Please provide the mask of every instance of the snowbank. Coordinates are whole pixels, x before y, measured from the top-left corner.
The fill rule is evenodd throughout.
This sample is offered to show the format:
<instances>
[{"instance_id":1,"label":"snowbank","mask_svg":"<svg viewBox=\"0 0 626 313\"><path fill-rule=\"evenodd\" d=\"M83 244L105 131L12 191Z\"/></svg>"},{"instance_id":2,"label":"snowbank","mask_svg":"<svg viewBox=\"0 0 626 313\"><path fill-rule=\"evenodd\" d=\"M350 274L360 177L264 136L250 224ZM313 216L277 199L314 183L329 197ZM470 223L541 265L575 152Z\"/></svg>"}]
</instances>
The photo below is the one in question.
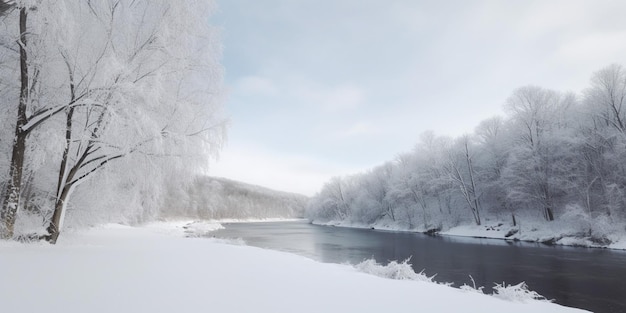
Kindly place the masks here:
<instances>
[{"instance_id":1,"label":"snowbank","mask_svg":"<svg viewBox=\"0 0 626 313\"><path fill-rule=\"evenodd\" d=\"M530 225L525 225L513 227L503 222L490 222L480 226L474 225L462 225L454 227L446 231L440 232L440 235L484 238L527 241L568 246L593 247L597 248L626 249L626 234L622 234L618 232L613 232L607 235L601 235L592 234L588 231L584 231L574 228L570 225L556 221L542 223L538 222ZM605 240L610 243L603 242Z\"/></svg>"},{"instance_id":2,"label":"snowbank","mask_svg":"<svg viewBox=\"0 0 626 313\"><path fill-rule=\"evenodd\" d=\"M154 224L139 228L111 225L64 234L56 247L45 244L18 244L11 242L0 242L0 302L3 312L194 312L202 311L231 312L389 312L579 312L583 311L540 301L510 301L423 281L387 279L363 273L348 265L323 264L295 255L245 246L230 245L203 238L184 238L186 223Z\"/></svg>"},{"instance_id":3,"label":"snowbank","mask_svg":"<svg viewBox=\"0 0 626 313\"><path fill-rule=\"evenodd\" d=\"M574 227L569 223L560 221L527 223L513 227L508 222L492 221L486 221L483 225L467 224L456 226L444 231L435 231L439 235L448 236L482 238L525 241L561 245L626 250L626 233L619 230L612 230L606 234L592 234L586 227ZM367 225L345 221L339 221L321 222L313 221L315 225L383 230L387 231L416 232L424 233L424 229L407 229L401 225L382 221L372 225ZM622 228L621 224L611 228ZM605 240L610 243L603 242Z\"/></svg>"}]
</instances>

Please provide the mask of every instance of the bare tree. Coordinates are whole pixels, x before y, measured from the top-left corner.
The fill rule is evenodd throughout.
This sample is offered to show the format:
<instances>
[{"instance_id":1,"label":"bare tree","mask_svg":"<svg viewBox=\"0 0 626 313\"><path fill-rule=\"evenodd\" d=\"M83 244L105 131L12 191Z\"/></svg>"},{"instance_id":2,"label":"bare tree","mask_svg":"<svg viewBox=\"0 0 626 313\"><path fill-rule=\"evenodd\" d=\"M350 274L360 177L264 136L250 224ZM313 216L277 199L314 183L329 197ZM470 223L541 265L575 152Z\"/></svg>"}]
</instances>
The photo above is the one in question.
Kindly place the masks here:
<instances>
[{"instance_id":1,"label":"bare tree","mask_svg":"<svg viewBox=\"0 0 626 313\"><path fill-rule=\"evenodd\" d=\"M219 111L221 73L215 55L219 53L206 20L212 3L204 1L132 1L114 0L77 2L68 0L55 3L43 2L33 12L28 8L20 8L20 58L22 66L22 84L14 150L15 157L11 167L11 179L8 185L2 215L4 238L13 236L16 213L20 206L20 191L27 134L50 120L59 121L58 114L64 112L62 151L59 156L54 204L46 238L53 243L57 241L72 191L80 184L107 168L114 160L119 166L142 167L147 171L157 171L186 163L187 167L204 166L209 153L215 153L220 148L226 124ZM60 12L65 18L62 22L48 18ZM25 22L31 16L32 28ZM137 185L138 176L132 184Z\"/></svg>"},{"instance_id":2,"label":"bare tree","mask_svg":"<svg viewBox=\"0 0 626 313\"><path fill-rule=\"evenodd\" d=\"M188 80L194 71L202 71L203 63L199 63L198 56L179 53L169 46L178 44L183 53L198 43L180 41L189 30L183 27L203 28L197 24L178 26L178 21L183 13L188 20L192 15L190 11L198 9L188 3L174 4L167 2L156 3L147 1L117 2L106 5L91 3L88 10L80 10L75 13L90 12L80 20L91 17L98 21L92 28L101 28L101 33L109 33L97 54L97 59L85 64L63 54L67 69L71 104L78 96L90 100L91 105L75 109L67 109L65 148L61 160L56 201L47 239L54 243L59 234L69 197L75 187L111 162L136 154L141 154L148 163L152 157L163 156L174 158L184 157L184 153L177 150L184 144L200 145L204 142L210 145L219 144L225 122L213 114L212 103L205 104L189 102L188 95L200 92ZM115 58L125 64L124 69L116 73L102 85L93 85L92 77L105 75L101 69L107 69L101 62ZM120 25L133 24L136 15L143 17L135 27L116 32ZM158 84L166 84L175 86L156 93L150 88ZM168 38L164 35L171 32L182 34ZM82 70L82 76L77 77L75 70ZM167 151L173 143L175 150ZM125 41L130 35L134 41ZM204 23L201 17L196 23ZM200 110L192 109L197 104ZM79 125L74 126L75 121L80 121ZM123 13L134 10L133 14Z\"/></svg>"},{"instance_id":3,"label":"bare tree","mask_svg":"<svg viewBox=\"0 0 626 313\"><path fill-rule=\"evenodd\" d=\"M460 137L456 145L449 150L445 167L449 177L459 189L472 214L472 216L476 225L481 225L481 206L480 202L481 192L477 187L477 183L476 170L473 164L473 154L470 150L470 139L468 135Z\"/></svg>"},{"instance_id":4,"label":"bare tree","mask_svg":"<svg viewBox=\"0 0 626 313\"><path fill-rule=\"evenodd\" d=\"M414 211L419 208L422 215L422 223L425 230L429 230L430 226L428 195L428 186L431 182L425 168L423 168L424 164L419 164L418 158L413 154L404 154L399 156L394 171L394 175L391 179L390 186L390 195L391 195L406 206L406 217L411 228L414 226L413 217Z\"/></svg>"},{"instance_id":5,"label":"bare tree","mask_svg":"<svg viewBox=\"0 0 626 313\"><path fill-rule=\"evenodd\" d=\"M11 159L9 167L9 180L6 186L5 196L3 200L0 215L0 238L12 238L14 231L14 227L18 209L20 205L20 198L26 146L26 139L29 133L33 128L26 127L29 121L27 114L30 99L29 94L31 86L31 77L29 76L28 57L27 49L28 45L27 25L29 8L21 7L19 10L19 29L20 35L19 39L20 67L20 92L14 139L12 149ZM4 12L6 12L6 5L3 5Z\"/></svg>"},{"instance_id":6,"label":"bare tree","mask_svg":"<svg viewBox=\"0 0 626 313\"><path fill-rule=\"evenodd\" d=\"M594 73L591 80L591 87L585 91L585 100L591 108L593 116L601 122L616 129L622 133L626 133L626 72L622 66L617 64L612 64Z\"/></svg>"}]
</instances>

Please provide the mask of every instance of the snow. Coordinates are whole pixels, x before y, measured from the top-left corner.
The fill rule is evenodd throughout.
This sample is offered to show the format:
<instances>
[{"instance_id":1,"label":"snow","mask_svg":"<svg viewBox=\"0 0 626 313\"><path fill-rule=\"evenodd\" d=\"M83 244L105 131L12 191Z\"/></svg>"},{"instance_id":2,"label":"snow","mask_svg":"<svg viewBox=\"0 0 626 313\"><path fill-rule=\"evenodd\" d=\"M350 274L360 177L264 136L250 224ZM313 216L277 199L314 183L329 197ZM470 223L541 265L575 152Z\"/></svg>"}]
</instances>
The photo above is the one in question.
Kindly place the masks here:
<instances>
[{"instance_id":1,"label":"snow","mask_svg":"<svg viewBox=\"0 0 626 313\"><path fill-rule=\"evenodd\" d=\"M526 222L522 225L512 226L508 221L486 221L483 225L467 224L462 224L437 233L438 235L447 236L509 240L546 243L559 245L626 250L626 232L620 231L620 227L626 228L626 225L613 225L610 231L597 237L605 237L611 241L608 245L591 239L595 236L590 236L588 229L573 226L569 221L556 221L548 222L542 221ZM368 225L346 221L319 222L315 221L313 223L319 225L353 228L369 228L388 231L413 232L424 232L420 229L410 229L396 223L380 221L372 225Z\"/></svg>"},{"instance_id":2,"label":"snow","mask_svg":"<svg viewBox=\"0 0 626 313\"><path fill-rule=\"evenodd\" d=\"M134 228L120 225L107 225L86 230L66 232L55 247L43 243L23 244L12 242L0 242L0 302L4 312L197 312L202 311L225 312L408 312L584 312L544 301L528 300L511 301L416 279L395 280L364 273L351 265L324 264L296 255L246 246L229 244L206 238L183 238L191 226L202 232L220 227L219 223L162 222ZM371 270L376 264L361 265Z\"/></svg>"},{"instance_id":3,"label":"snow","mask_svg":"<svg viewBox=\"0 0 626 313\"><path fill-rule=\"evenodd\" d=\"M626 235L624 235L616 242L609 245L608 248L613 249L617 249L626 250Z\"/></svg>"},{"instance_id":4,"label":"snow","mask_svg":"<svg viewBox=\"0 0 626 313\"><path fill-rule=\"evenodd\" d=\"M565 222L555 221L553 222L537 222L514 227L504 222L492 222L481 225L462 225L454 227L446 231L440 232L441 235L448 236L453 236L516 240L532 242L542 242L559 245L589 247L617 249L626 249L626 234L618 232L614 232L606 236L612 242L606 245L596 241L587 232L578 230Z\"/></svg>"},{"instance_id":5,"label":"snow","mask_svg":"<svg viewBox=\"0 0 626 313\"><path fill-rule=\"evenodd\" d=\"M354 266L359 271L377 276L399 280L411 280L431 282L432 284L434 276L429 278L422 272L418 273L414 272L408 259L402 262L391 261L388 265L384 266L372 259L368 259Z\"/></svg>"}]
</instances>

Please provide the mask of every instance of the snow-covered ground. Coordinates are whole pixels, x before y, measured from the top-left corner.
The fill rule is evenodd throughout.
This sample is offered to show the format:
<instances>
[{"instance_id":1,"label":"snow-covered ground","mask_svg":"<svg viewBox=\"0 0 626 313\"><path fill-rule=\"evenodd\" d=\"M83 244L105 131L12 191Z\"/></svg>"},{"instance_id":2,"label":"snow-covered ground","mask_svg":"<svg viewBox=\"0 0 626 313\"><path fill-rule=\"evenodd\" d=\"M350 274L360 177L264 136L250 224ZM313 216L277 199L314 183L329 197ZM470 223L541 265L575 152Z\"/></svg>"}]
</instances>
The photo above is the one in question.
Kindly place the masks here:
<instances>
[{"instance_id":1,"label":"snow-covered ground","mask_svg":"<svg viewBox=\"0 0 626 313\"><path fill-rule=\"evenodd\" d=\"M513 226L507 221L485 221L482 225L464 224L442 231L437 232L438 235L451 236L485 238L508 240L516 240L560 245L603 248L626 250L626 233L624 229L625 225L609 225L604 227L597 225L590 226L586 225L578 225L569 221L556 221L552 222L536 221L531 223L526 222L522 225ZM381 230L396 231L423 232L423 229L411 229L386 221L379 222L373 225L366 225L344 221L333 221L324 223L314 222L316 224L321 225L356 228L369 228ZM597 229L603 229L602 234ZM601 241L608 239L609 243ZM595 232L588 229L596 229Z\"/></svg>"},{"instance_id":2,"label":"snow-covered ground","mask_svg":"<svg viewBox=\"0 0 626 313\"><path fill-rule=\"evenodd\" d=\"M374 264L361 264L358 269L350 265L323 264L296 255L239 245L234 245L206 238L184 238L186 232L191 231L187 222L157 223L137 228L118 225L110 225L63 234L56 246L41 243L25 244L13 242L0 242L0 304L3 312L197 312L202 311L225 312L412 312L583 312L579 310L534 300L511 301L420 280L392 280L365 273L399 273L395 268L381 268ZM195 223L194 229L201 231L220 228L218 223Z\"/></svg>"},{"instance_id":3,"label":"snow-covered ground","mask_svg":"<svg viewBox=\"0 0 626 313\"><path fill-rule=\"evenodd\" d=\"M475 225L460 225L440 233L442 235L487 238L528 241L570 246L597 247L615 249L626 249L626 234L618 232L613 232L599 236L595 236L589 232L581 231L559 222L543 223L536 223L532 225L520 225L513 227L503 222L490 222L479 226ZM609 239L610 243L603 242L597 238L604 238Z\"/></svg>"}]
</instances>

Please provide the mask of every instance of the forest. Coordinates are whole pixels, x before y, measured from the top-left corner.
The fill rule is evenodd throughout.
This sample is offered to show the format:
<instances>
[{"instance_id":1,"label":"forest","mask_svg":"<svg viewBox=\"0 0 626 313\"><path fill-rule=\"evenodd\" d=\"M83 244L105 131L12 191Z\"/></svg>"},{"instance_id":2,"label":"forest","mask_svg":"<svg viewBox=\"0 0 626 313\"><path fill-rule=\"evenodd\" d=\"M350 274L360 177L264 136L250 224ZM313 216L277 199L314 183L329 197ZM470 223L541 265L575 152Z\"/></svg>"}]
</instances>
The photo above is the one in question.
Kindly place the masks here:
<instances>
[{"instance_id":1,"label":"forest","mask_svg":"<svg viewBox=\"0 0 626 313\"><path fill-rule=\"evenodd\" d=\"M64 0L54 1L21 0L17 1L0 1L0 49L0 136L0 238L44 239L55 243L64 224L85 225L107 222L134 223L154 219L165 210L166 190L186 189L198 173L206 172L210 158L218 153L224 141L227 121L222 111L224 93L222 84L223 70L219 62L221 55L219 32L207 22L215 8L213 1L123 0L84 1Z\"/></svg>"},{"instance_id":2,"label":"forest","mask_svg":"<svg viewBox=\"0 0 626 313\"><path fill-rule=\"evenodd\" d=\"M333 177L311 201L307 209L307 218L320 223L338 223L366 226L382 225L393 228L429 232L435 232L466 224L483 225L489 222L502 222L518 228L521 223L541 223L546 229L558 224L570 228L571 232L604 244L609 243L611 233L624 233L626 217L626 70L622 65L612 64L592 74L588 87L580 93L562 92L532 85L521 87L513 91L504 104L505 116L496 116L483 121L476 127L473 133L453 138L437 135L432 132L423 133L412 151L400 154L396 158L365 172L343 177Z\"/></svg>"},{"instance_id":3,"label":"forest","mask_svg":"<svg viewBox=\"0 0 626 313\"><path fill-rule=\"evenodd\" d=\"M171 189L167 192L164 206L168 209L161 212L161 218L185 218L205 220L236 219L302 218L308 201L307 196L285 192L277 191L258 186L235 181L223 178L204 176L197 176L191 184L185 189Z\"/></svg>"}]
</instances>

